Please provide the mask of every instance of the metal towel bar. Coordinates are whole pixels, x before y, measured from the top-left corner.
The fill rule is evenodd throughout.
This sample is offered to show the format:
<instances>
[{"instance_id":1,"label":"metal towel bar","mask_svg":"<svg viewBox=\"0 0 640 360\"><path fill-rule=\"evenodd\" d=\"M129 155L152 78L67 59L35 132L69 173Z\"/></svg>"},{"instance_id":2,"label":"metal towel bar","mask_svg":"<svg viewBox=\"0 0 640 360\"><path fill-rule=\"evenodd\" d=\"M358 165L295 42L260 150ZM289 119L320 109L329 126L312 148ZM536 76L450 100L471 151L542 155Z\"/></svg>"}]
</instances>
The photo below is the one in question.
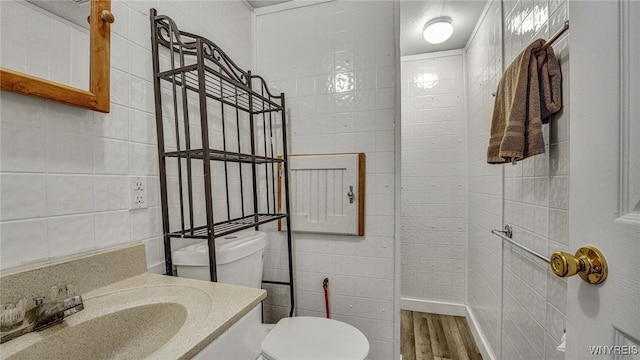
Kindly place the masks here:
<instances>
[{"instance_id":1,"label":"metal towel bar","mask_svg":"<svg viewBox=\"0 0 640 360\"><path fill-rule=\"evenodd\" d=\"M563 27L546 42L538 51L543 51L547 49L549 47L565 32L569 29L569 22L568 20L564 22Z\"/></svg>"},{"instance_id":2,"label":"metal towel bar","mask_svg":"<svg viewBox=\"0 0 640 360\"><path fill-rule=\"evenodd\" d=\"M512 227L507 224L504 229L504 231L494 229L490 232L495 235L496 235L502 239L519 248L548 263L550 263L550 259L520 244L516 242L511 238L512 234Z\"/></svg>"}]
</instances>

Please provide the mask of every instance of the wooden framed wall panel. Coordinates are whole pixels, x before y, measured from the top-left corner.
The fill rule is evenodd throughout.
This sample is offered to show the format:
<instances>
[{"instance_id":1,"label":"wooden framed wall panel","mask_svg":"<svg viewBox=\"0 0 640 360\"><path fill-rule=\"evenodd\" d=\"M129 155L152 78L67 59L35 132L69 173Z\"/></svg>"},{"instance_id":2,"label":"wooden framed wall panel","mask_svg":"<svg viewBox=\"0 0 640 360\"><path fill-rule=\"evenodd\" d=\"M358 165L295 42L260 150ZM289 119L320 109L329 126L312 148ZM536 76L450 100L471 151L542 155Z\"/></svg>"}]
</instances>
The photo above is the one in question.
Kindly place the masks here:
<instances>
[{"instance_id":1,"label":"wooden framed wall panel","mask_svg":"<svg viewBox=\"0 0 640 360\"><path fill-rule=\"evenodd\" d=\"M343 234L364 236L365 176L366 162L364 153L352 153L350 154L321 154L293 155L289 157L290 180L291 217L293 231L321 233Z\"/></svg>"}]
</instances>

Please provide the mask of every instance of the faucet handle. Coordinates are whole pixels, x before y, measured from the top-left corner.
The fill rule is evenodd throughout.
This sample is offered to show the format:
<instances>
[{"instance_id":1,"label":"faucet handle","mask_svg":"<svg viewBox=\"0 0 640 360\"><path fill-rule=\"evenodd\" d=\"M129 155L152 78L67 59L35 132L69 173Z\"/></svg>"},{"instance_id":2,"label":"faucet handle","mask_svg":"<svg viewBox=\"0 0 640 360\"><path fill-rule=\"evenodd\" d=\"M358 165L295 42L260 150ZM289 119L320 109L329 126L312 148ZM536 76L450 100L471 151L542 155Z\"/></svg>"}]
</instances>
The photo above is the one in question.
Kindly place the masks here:
<instances>
[{"instance_id":1,"label":"faucet handle","mask_svg":"<svg viewBox=\"0 0 640 360\"><path fill-rule=\"evenodd\" d=\"M70 297L78 294L77 287L75 283L69 281L57 284L50 287L50 300L53 301L59 299Z\"/></svg>"},{"instance_id":2,"label":"faucet handle","mask_svg":"<svg viewBox=\"0 0 640 360\"><path fill-rule=\"evenodd\" d=\"M19 298L21 299L0 304L0 327L1 331L5 331L9 329L13 328L17 326L23 322L25 316L26 304L26 300L23 298Z\"/></svg>"}]
</instances>

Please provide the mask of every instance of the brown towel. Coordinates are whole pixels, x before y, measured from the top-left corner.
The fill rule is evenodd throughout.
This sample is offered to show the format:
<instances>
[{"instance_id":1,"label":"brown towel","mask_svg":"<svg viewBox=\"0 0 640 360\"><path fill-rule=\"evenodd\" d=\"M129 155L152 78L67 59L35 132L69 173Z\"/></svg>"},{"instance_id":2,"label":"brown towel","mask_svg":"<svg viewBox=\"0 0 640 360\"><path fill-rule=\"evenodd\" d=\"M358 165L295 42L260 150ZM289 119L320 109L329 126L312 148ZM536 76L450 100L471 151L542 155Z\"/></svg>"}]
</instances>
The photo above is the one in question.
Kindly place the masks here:
<instances>
[{"instance_id":1,"label":"brown towel","mask_svg":"<svg viewBox=\"0 0 640 360\"><path fill-rule=\"evenodd\" d=\"M499 84L493 111L490 142L488 149L488 163L501 163L514 162L537 154L544 153L545 147L542 130L542 123L548 123L550 116L561 109L561 74L559 65L552 48L548 47L545 51L537 51L546 41L538 38L513 60L506 70Z\"/></svg>"}]
</instances>

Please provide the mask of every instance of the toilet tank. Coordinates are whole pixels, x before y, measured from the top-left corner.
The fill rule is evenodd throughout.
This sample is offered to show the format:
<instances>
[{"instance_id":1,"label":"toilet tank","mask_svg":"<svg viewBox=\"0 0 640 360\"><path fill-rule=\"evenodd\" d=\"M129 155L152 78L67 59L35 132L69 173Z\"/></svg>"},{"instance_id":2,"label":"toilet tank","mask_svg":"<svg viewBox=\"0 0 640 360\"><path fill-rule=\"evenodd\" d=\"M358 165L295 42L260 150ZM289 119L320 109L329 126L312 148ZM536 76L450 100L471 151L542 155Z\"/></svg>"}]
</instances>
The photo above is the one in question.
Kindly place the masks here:
<instances>
[{"instance_id":1,"label":"toilet tank","mask_svg":"<svg viewBox=\"0 0 640 360\"><path fill-rule=\"evenodd\" d=\"M263 255L266 244L266 233L258 231L248 230L223 236L215 239L217 270L217 278L218 282L256 288L261 288L263 264ZM177 276L182 277L210 281L208 243L204 241L174 251L172 259L177 271Z\"/></svg>"}]
</instances>

